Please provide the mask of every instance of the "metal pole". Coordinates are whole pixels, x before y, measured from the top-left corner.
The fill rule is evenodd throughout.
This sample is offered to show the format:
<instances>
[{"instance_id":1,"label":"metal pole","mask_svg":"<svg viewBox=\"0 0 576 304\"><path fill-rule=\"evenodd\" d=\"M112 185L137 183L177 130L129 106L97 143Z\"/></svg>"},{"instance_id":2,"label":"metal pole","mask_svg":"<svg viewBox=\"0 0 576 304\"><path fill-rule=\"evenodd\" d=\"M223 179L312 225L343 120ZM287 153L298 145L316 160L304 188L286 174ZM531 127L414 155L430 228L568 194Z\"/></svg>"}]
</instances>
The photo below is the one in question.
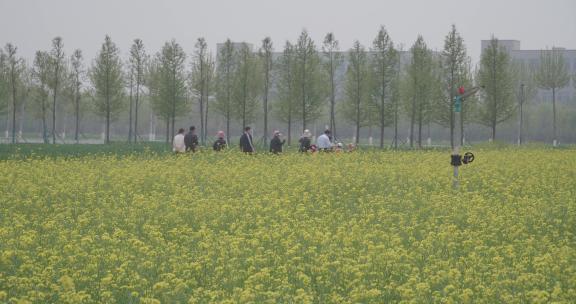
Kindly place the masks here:
<instances>
[{"instance_id":1,"label":"metal pole","mask_svg":"<svg viewBox=\"0 0 576 304\"><path fill-rule=\"evenodd\" d=\"M518 137L518 145L521 145L522 143L522 138L523 118L523 113L524 93L524 89L525 85L522 83L520 86L521 92L520 90L519 107L519 118Z\"/></svg>"},{"instance_id":2,"label":"metal pole","mask_svg":"<svg viewBox=\"0 0 576 304\"><path fill-rule=\"evenodd\" d=\"M460 115L461 115L459 111L454 111L455 130L454 133L455 142L454 147L452 153L453 156L457 156L459 155L460 145L460 128L456 127L456 121L457 123L460 119ZM458 190L459 186L459 166L454 164L453 169L453 188Z\"/></svg>"},{"instance_id":3,"label":"metal pole","mask_svg":"<svg viewBox=\"0 0 576 304\"><path fill-rule=\"evenodd\" d=\"M462 165L462 159L459 153L460 149L460 139L462 135L462 126L461 115L462 104L467 97L471 96L480 90L481 87L473 87L465 93L459 89L459 91L455 98L451 101L451 105L453 105L452 110L454 114L454 135L455 141L452 153L453 177L453 188L458 190L459 186L459 166ZM459 121L461 126L456 127Z\"/></svg>"}]
</instances>

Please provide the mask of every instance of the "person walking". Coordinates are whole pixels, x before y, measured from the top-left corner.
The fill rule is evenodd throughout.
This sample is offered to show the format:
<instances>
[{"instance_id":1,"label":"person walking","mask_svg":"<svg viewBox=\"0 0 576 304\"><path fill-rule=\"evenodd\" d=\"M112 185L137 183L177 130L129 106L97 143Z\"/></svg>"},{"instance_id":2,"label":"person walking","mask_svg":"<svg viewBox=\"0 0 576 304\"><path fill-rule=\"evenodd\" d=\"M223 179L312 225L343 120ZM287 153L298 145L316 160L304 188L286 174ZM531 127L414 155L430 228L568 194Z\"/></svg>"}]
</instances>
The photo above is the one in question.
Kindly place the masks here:
<instances>
[{"instance_id":1,"label":"person walking","mask_svg":"<svg viewBox=\"0 0 576 304\"><path fill-rule=\"evenodd\" d=\"M173 143L173 152L178 153L185 153L186 151L186 146L184 140L185 135L184 137L185 130L182 128L180 128L177 135L174 136Z\"/></svg>"},{"instance_id":2,"label":"person walking","mask_svg":"<svg viewBox=\"0 0 576 304\"><path fill-rule=\"evenodd\" d=\"M325 130L323 134L319 136L317 140L317 144L319 151L325 151L323 152L331 151L332 149L332 144L330 140L330 130Z\"/></svg>"},{"instance_id":3,"label":"person walking","mask_svg":"<svg viewBox=\"0 0 576 304\"><path fill-rule=\"evenodd\" d=\"M299 140L299 152L308 152L311 148L311 139L310 141L311 134L309 130L307 129L305 129L303 133L303 134Z\"/></svg>"},{"instance_id":4,"label":"person walking","mask_svg":"<svg viewBox=\"0 0 576 304\"><path fill-rule=\"evenodd\" d=\"M195 133L195 126L191 126L189 129L189 132L185 135L184 140L186 148L186 151L189 151L196 152L196 151L198 144L198 137Z\"/></svg>"},{"instance_id":5,"label":"person walking","mask_svg":"<svg viewBox=\"0 0 576 304\"><path fill-rule=\"evenodd\" d=\"M217 139L214 143L213 146L213 150L216 151L220 151L226 148L227 144L226 140L224 139L225 135L226 134L222 131L218 131L217 135Z\"/></svg>"},{"instance_id":6,"label":"person walking","mask_svg":"<svg viewBox=\"0 0 576 304\"><path fill-rule=\"evenodd\" d=\"M251 127L247 126L246 126L243 134L240 138L240 150L245 153L253 153L255 150L253 145L253 141L251 131Z\"/></svg>"},{"instance_id":7,"label":"person walking","mask_svg":"<svg viewBox=\"0 0 576 304\"><path fill-rule=\"evenodd\" d=\"M282 152L283 150L283 145L285 144L285 140L281 140L280 137L281 137L281 133L277 130L275 130L273 134L273 137L270 142L270 151L271 153L278 154Z\"/></svg>"}]
</instances>

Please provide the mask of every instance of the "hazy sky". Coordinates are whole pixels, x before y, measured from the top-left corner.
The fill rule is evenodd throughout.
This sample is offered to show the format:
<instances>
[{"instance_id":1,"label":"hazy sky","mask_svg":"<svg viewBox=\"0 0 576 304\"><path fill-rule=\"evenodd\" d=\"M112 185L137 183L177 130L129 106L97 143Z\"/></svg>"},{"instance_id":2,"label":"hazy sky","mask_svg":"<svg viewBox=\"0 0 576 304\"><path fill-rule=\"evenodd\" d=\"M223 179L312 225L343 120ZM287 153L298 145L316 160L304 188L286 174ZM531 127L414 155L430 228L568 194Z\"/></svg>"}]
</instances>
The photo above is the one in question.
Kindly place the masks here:
<instances>
[{"instance_id":1,"label":"hazy sky","mask_svg":"<svg viewBox=\"0 0 576 304\"><path fill-rule=\"evenodd\" d=\"M386 27L395 43L404 45L407 49L420 33L431 48L441 50L444 38L453 22L463 36L469 53L476 63L480 52L480 40L489 38L493 34L500 39L520 39L522 49L539 49L554 46L576 49L576 0L459 0L410 0L398 1L376 0L235 0L176 1L125 0L0 0L0 45L11 42L19 48L19 54L30 60L37 49L49 50L51 39L56 36L62 36L68 55L76 48L82 49L86 57L91 61L102 42L105 34L109 34L126 57L133 38L142 38L149 53L155 53L165 41L175 38L184 48L188 55L192 53L195 41L199 37L205 37L211 48L215 50L215 44L229 38L235 41L244 41L257 44L267 35L273 39L276 50L280 50L287 39L294 41L302 29L306 28L319 45L327 32L333 31L343 49L348 49L356 38L366 46L370 45L380 25Z\"/></svg>"}]
</instances>

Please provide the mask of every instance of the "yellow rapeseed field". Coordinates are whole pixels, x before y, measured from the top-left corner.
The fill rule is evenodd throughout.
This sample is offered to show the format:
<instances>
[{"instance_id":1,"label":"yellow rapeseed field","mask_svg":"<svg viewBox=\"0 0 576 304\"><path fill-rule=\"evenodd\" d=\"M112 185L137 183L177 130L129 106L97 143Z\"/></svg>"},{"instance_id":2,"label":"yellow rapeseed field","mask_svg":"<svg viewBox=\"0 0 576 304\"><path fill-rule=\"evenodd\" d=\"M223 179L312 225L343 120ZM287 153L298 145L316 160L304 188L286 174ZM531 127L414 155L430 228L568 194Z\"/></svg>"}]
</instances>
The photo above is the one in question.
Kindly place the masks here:
<instances>
[{"instance_id":1,"label":"yellow rapeseed field","mask_svg":"<svg viewBox=\"0 0 576 304\"><path fill-rule=\"evenodd\" d=\"M448 152L358 152L347 154L287 155L243 155L234 152L185 155L88 156L73 158L0 160L0 303L397 303L576 303L576 150L531 149L478 151L474 164L463 167L460 191L452 190Z\"/></svg>"}]
</instances>

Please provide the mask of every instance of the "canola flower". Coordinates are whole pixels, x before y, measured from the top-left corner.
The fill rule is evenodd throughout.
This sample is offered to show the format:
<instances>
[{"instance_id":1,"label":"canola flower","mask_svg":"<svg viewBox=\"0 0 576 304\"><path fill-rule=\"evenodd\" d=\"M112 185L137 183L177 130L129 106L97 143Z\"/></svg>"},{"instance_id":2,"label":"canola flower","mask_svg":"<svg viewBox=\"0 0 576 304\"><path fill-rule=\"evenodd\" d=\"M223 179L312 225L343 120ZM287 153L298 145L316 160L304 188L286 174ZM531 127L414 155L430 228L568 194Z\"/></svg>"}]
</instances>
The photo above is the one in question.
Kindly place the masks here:
<instances>
[{"instance_id":1,"label":"canola flower","mask_svg":"<svg viewBox=\"0 0 576 304\"><path fill-rule=\"evenodd\" d=\"M472 165L463 167L460 191L451 189L451 169L446 152L359 152L348 154L288 155L243 155L234 152L187 155L91 156L73 158L10 160L0 161L0 303L451 303L574 303L576 299L576 155L574 150L527 149L519 151L481 151Z\"/></svg>"}]
</instances>

